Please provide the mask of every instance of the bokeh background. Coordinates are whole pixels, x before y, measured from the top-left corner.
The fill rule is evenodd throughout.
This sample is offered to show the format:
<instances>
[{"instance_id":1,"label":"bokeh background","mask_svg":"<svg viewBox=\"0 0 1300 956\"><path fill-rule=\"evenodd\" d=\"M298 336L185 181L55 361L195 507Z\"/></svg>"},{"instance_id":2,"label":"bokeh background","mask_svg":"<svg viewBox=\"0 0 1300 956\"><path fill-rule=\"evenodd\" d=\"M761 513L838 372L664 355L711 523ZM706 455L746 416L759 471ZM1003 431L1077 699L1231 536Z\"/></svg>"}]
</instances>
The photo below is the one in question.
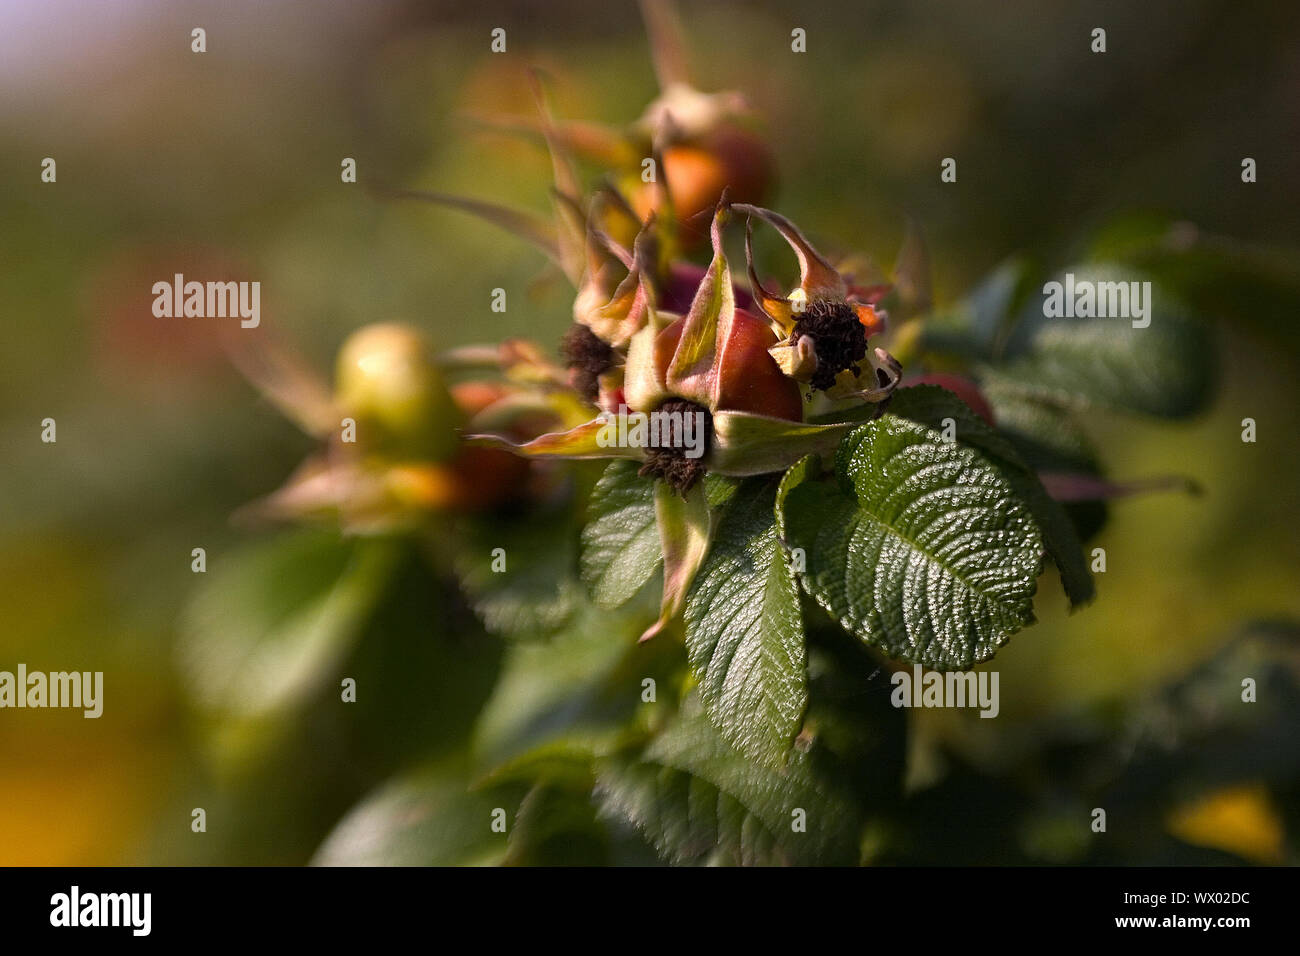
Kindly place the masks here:
<instances>
[{"instance_id":1,"label":"bokeh background","mask_svg":"<svg viewBox=\"0 0 1300 956\"><path fill-rule=\"evenodd\" d=\"M387 318L414 322L446 346L522 334L552 344L570 321L565 291L530 247L453 211L380 199L369 186L430 187L546 211L549 160L535 146L475 127L473 115L532 110L525 70L540 65L552 79L558 113L620 123L635 118L656 87L635 2L86 2L1 0L0 34L0 668L104 670L105 716L46 710L0 712L0 864L305 863L342 812L405 760L465 733L412 676L435 659L374 677L385 698L364 731L315 717L277 735L260 726L214 735L186 698L177 663L178 628L196 586L189 552L205 546L210 567L255 534L230 522L237 507L275 488L312 446L230 368L209 320L158 320L149 313L154 280L226 270L262 282L262 321L327 371L338 343L355 327ZM1040 621L1000 653L1002 719L965 725L972 760L1004 758L1008 745L1067 715L1103 713L1197 667L1252 622L1300 619L1296 488L1300 486L1297 312L1277 303L1299 304L1300 7L1212 0L1091 4L848 0L811 4L698 2L684 11L700 86L743 89L766 115L781 171L777 206L822 240L891 262L909 216L926 231L939 301L951 301L1012 253L1060 266L1118 218L1150 216L1186 220L1267 265L1278 292L1259 305L1225 286L1213 305L1220 324L1218 397L1200 417L1172 425L1101 413L1087 423L1115 478L1175 473L1196 479L1203 495L1161 494L1117 502L1099 539L1109 558L1094 606L1068 617L1057 589L1039 598ZM455 614L435 604L422 610L431 631L455 630ZM340 159L356 157L360 184L340 183ZM489 30L507 28L508 54L489 53ZM509 312L489 311L491 288L510 289ZM940 183L939 161L958 157L959 182ZM208 809L209 833L190 832L190 808ZM809 53L789 52L792 27L807 29ZM1089 52L1092 27L1107 29L1108 53ZM208 53L190 53L190 29L206 28ZM58 444L39 441L42 418L58 420ZM1240 160L1257 159L1259 182L1241 183ZM57 159L58 183L40 182L40 161ZM1258 421L1258 443L1241 443L1242 418ZM1277 861L1267 839L1254 860Z\"/></svg>"}]
</instances>

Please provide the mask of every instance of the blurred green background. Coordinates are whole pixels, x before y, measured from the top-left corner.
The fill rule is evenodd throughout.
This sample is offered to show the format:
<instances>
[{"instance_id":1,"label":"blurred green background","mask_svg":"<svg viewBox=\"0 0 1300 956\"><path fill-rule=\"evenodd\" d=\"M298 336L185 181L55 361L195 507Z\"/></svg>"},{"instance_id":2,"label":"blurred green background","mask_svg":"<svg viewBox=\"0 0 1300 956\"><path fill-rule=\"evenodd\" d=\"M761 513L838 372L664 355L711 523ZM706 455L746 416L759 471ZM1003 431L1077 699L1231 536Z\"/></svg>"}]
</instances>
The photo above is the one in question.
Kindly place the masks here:
<instances>
[{"instance_id":1,"label":"blurred green background","mask_svg":"<svg viewBox=\"0 0 1300 956\"><path fill-rule=\"evenodd\" d=\"M531 248L452 211L377 199L368 186L430 187L546 211L549 161L536 147L474 128L472 114L531 111L526 68L540 64L553 78L558 113L619 123L635 118L656 88L635 3L371 2L0 2L0 6L0 551L0 668L104 670L107 703L99 721L65 711L0 712L0 864L303 863L345 809L410 757L442 750L466 732L411 674L439 666L426 646L408 672L373 676L384 700L361 731L318 717L275 736L263 726L217 740L185 701L176 658L178 619L196 585L189 551L206 547L210 575L251 533L230 523L234 509L277 486L312 446L228 366L209 320L153 319L152 282L227 268L262 283L262 324L300 347L323 371L347 332L373 320L410 320L445 346L523 334L550 346L570 321L566 293ZM1300 237L1295 188L1300 166L1300 6L1223 0L1074 4L1019 0L997 3L919 2L699 3L684 10L700 87L743 89L766 116L781 170L776 206L829 246L862 251L889 265L909 216L927 233L939 302L951 301L1011 253L1060 266L1117 216L1166 216L1262 250L1295 273ZM1087 424L1115 478L1185 474L1204 487L1200 498L1169 494L1119 501L1098 541L1109 557L1094 606L1067 618L1058 585L1043 586L1039 621L999 654L1003 718L972 730L1012 740L1066 714L1138 698L1209 657L1246 620L1300 618L1296 489L1300 486L1296 312L1247 300L1214 304L1223 324L1220 393L1203 416L1171 425L1101 414ZM416 581L404 585L433 637L455 636L459 611ZM489 53L489 30L507 28L508 54ZM341 158L357 159L360 184L340 183ZM790 29L807 29L808 54L790 53ZM958 158L958 183L940 183L939 162ZM190 832L191 807L208 811L209 833ZM509 312L489 311L493 287L509 290ZM1089 31L1107 29L1108 53L1089 52ZM190 53L190 29L206 28L208 52ZM58 444L40 442L42 418L57 419ZM1240 160L1257 159L1259 182L1241 183ZM1258 443L1241 443L1242 418L1258 421ZM45 156L57 159L57 184L39 181Z\"/></svg>"}]
</instances>

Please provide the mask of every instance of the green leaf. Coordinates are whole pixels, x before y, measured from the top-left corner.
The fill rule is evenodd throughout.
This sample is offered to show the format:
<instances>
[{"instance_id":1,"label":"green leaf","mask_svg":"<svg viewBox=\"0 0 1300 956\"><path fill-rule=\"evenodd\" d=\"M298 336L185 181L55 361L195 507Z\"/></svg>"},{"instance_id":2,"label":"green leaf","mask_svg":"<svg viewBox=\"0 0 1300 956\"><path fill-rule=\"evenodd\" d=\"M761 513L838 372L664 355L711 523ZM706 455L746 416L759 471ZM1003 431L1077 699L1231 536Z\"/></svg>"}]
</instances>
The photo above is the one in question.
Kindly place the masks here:
<instances>
[{"instance_id":1,"label":"green leaf","mask_svg":"<svg viewBox=\"0 0 1300 956\"><path fill-rule=\"evenodd\" d=\"M398 556L392 542L379 539L344 540L335 533L294 533L234 553L210 556L213 566L183 615L178 651L181 674L194 699L204 708L230 715L249 716L265 714L294 705L318 688L350 651L383 594Z\"/></svg>"},{"instance_id":2,"label":"green leaf","mask_svg":"<svg viewBox=\"0 0 1300 956\"><path fill-rule=\"evenodd\" d=\"M990 379L1043 398L1081 407L1097 406L1170 418L1189 416L1204 407L1213 392L1215 346L1209 328L1189 318L1185 308L1162 286L1152 283L1149 327L1134 328L1129 318L1050 318L1043 316L1043 294L1031 297L1008 341L1004 361L988 371ZM1100 264L1073 266L1076 286L1082 281L1131 283L1150 279L1131 268Z\"/></svg>"},{"instance_id":3,"label":"green leaf","mask_svg":"<svg viewBox=\"0 0 1300 956\"><path fill-rule=\"evenodd\" d=\"M995 466L962 443L945 441L937 432L889 414L850 433L837 452L834 479L811 480L808 463L782 484L778 498L787 545L804 549L808 571L800 578L805 589L847 629L889 656L937 669L964 669L991 656L1012 634L1033 621L1032 601L1041 564L1042 538L1027 506Z\"/></svg>"},{"instance_id":4,"label":"green leaf","mask_svg":"<svg viewBox=\"0 0 1300 956\"><path fill-rule=\"evenodd\" d=\"M799 737L800 751L807 750L807 758L819 779L830 779L846 789L865 808L886 814L901 800L908 759L908 711L893 705L890 673L865 646L847 636L829 619L809 631L808 662L809 705Z\"/></svg>"},{"instance_id":5,"label":"green leaf","mask_svg":"<svg viewBox=\"0 0 1300 956\"><path fill-rule=\"evenodd\" d=\"M404 557L380 605L368 620L360 643L335 676L355 678L358 697L339 711L338 681L322 689L305 718L311 723L324 719L340 722L328 736L364 756L364 766L352 761L352 772L359 775L373 768L384 775L417 759L425 759L463 747L483 707L497 685L507 644L490 637L467 613L453 583L440 577L416 541L404 542Z\"/></svg>"},{"instance_id":6,"label":"green leaf","mask_svg":"<svg viewBox=\"0 0 1300 956\"><path fill-rule=\"evenodd\" d=\"M1193 783L1218 784L1243 780L1263 779L1281 784L1293 783L1300 774L1300 750L1295 743L1295 729L1300 718L1300 623L1286 618L1263 618L1243 623L1214 655L1184 675L1135 705L1121 756L1140 767L1140 779L1132 780L1133 788L1160 787L1172 792ZM1253 680L1254 701L1246 704L1244 678Z\"/></svg>"},{"instance_id":7,"label":"green leaf","mask_svg":"<svg viewBox=\"0 0 1300 956\"><path fill-rule=\"evenodd\" d=\"M890 407L892 413L938 430L942 428L946 418L954 423L956 440L979 450L994 464L1028 507L1041 531L1044 545L1061 573L1063 586L1072 607L1088 602L1095 596L1095 586L1075 526L1061 504L1051 498L1034 472L1028 467L1012 442L978 416L955 394L938 386L925 385L896 390Z\"/></svg>"},{"instance_id":8,"label":"green leaf","mask_svg":"<svg viewBox=\"0 0 1300 956\"><path fill-rule=\"evenodd\" d=\"M891 413L942 432L946 419L953 419L956 440L973 447L999 462L1026 472L1028 467L1010 440L983 420L955 393L941 386L928 384L900 388L895 391L888 407Z\"/></svg>"},{"instance_id":9,"label":"green leaf","mask_svg":"<svg viewBox=\"0 0 1300 956\"><path fill-rule=\"evenodd\" d=\"M682 714L639 755L612 757L598 762L595 796L603 814L634 824L665 860L681 864L767 865L782 864L856 864L861 816L852 803L813 776L809 762L797 752L782 769L747 759L722 740L707 718L689 701ZM803 832L797 829L800 811L807 824Z\"/></svg>"},{"instance_id":10,"label":"green leaf","mask_svg":"<svg viewBox=\"0 0 1300 956\"><path fill-rule=\"evenodd\" d=\"M470 791L465 776L451 767L431 766L408 772L382 786L352 809L326 838L311 863L320 866L419 866L494 865L504 861L508 848L507 834L492 830L494 810L504 809L508 826L527 789L517 784Z\"/></svg>"},{"instance_id":11,"label":"green leaf","mask_svg":"<svg viewBox=\"0 0 1300 956\"><path fill-rule=\"evenodd\" d=\"M617 460L607 467L592 493L589 508L589 522L582 531L581 574L596 604L605 608L616 608L630 599L653 575L663 558L656 522L653 480L638 476L638 463Z\"/></svg>"},{"instance_id":12,"label":"green leaf","mask_svg":"<svg viewBox=\"0 0 1300 956\"><path fill-rule=\"evenodd\" d=\"M686 646L706 712L728 743L748 756L778 763L787 753L800 724L806 701L804 635L797 588L777 533L774 514L775 482L754 478L743 485L717 527L709 554L686 601Z\"/></svg>"},{"instance_id":13,"label":"green leaf","mask_svg":"<svg viewBox=\"0 0 1300 956\"><path fill-rule=\"evenodd\" d=\"M719 515L733 499L743 480L711 473L707 473L703 480L708 505L712 514Z\"/></svg>"}]
</instances>

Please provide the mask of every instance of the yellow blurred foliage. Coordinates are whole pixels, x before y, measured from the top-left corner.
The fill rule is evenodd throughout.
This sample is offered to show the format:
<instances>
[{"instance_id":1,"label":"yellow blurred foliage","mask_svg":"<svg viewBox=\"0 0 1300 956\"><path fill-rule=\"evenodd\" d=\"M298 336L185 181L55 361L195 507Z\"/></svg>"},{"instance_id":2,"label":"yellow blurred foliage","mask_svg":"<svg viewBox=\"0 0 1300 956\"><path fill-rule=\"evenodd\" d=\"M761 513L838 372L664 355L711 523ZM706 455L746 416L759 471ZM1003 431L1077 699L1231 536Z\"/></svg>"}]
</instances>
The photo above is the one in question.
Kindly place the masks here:
<instances>
[{"instance_id":1,"label":"yellow blurred foliage","mask_svg":"<svg viewBox=\"0 0 1300 956\"><path fill-rule=\"evenodd\" d=\"M1284 832L1282 822L1266 788L1261 783L1251 783L1216 790L1181 805L1169 814L1166 825L1172 835L1188 843L1227 851L1257 863L1276 865L1281 863Z\"/></svg>"}]
</instances>

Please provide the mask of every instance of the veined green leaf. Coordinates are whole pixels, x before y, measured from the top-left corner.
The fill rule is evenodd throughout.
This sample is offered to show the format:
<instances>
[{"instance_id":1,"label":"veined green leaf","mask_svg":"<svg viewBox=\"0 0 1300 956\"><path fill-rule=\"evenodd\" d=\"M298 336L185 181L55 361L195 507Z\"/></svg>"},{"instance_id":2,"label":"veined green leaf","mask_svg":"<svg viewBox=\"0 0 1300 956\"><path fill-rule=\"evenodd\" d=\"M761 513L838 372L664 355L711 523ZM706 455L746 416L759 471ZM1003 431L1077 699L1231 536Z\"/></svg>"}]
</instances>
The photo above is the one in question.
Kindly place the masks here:
<instances>
[{"instance_id":1,"label":"veined green leaf","mask_svg":"<svg viewBox=\"0 0 1300 956\"><path fill-rule=\"evenodd\" d=\"M776 485L773 480L751 479L740 487L716 529L710 551L688 597L685 609L687 651L699 682L700 695L709 718L731 745L747 756L779 763L788 751L799 726L807 702L804 636L797 588L777 533L773 509Z\"/></svg>"},{"instance_id":2,"label":"veined green leaf","mask_svg":"<svg viewBox=\"0 0 1300 956\"><path fill-rule=\"evenodd\" d=\"M1042 533L1044 545L1060 572L1064 589L1072 607L1088 602L1095 596L1095 588L1075 526L1061 504L1051 498L1034 472L1027 466L1013 443L998 430L990 426L980 418L955 394L938 386L925 385L896 390L890 408L892 413L938 430L942 429L945 419L953 420L955 440L980 450L995 465L1029 508Z\"/></svg>"},{"instance_id":3,"label":"veined green leaf","mask_svg":"<svg viewBox=\"0 0 1300 956\"><path fill-rule=\"evenodd\" d=\"M805 756L796 753L783 769L744 758L718 735L708 719L689 700L682 714L639 755L606 758L597 764L596 798L603 814L632 823L667 861L682 864L770 865L783 864L852 864L858 861L858 841L861 819L854 805L816 779Z\"/></svg>"},{"instance_id":4,"label":"veined green leaf","mask_svg":"<svg viewBox=\"0 0 1300 956\"><path fill-rule=\"evenodd\" d=\"M582 531L582 577L597 604L605 608L615 608L626 602L651 578L663 559L656 522L653 480L638 476L638 464L617 460L609 465L596 485L590 500L589 522Z\"/></svg>"},{"instance_id":5,"label":"veined green leaf","mask_svg":"<svg viewBox=\"0 0 1300 956\"><path fill-rule=\"evenodd\" d=\"M787 545L804 549L807 568L801 579L805 589L847 629L889 656L936 669L964 669L991 656L1014 633L1033 620L1032 601L1041 564L1042 538L1027 506L997 468L964 444L944 440L937 432L890 414L856 429L841 443L832 480L811 480L808 463L800 463L798 478L783 482L778 498Z\"/></svg>"}]
</instances>

